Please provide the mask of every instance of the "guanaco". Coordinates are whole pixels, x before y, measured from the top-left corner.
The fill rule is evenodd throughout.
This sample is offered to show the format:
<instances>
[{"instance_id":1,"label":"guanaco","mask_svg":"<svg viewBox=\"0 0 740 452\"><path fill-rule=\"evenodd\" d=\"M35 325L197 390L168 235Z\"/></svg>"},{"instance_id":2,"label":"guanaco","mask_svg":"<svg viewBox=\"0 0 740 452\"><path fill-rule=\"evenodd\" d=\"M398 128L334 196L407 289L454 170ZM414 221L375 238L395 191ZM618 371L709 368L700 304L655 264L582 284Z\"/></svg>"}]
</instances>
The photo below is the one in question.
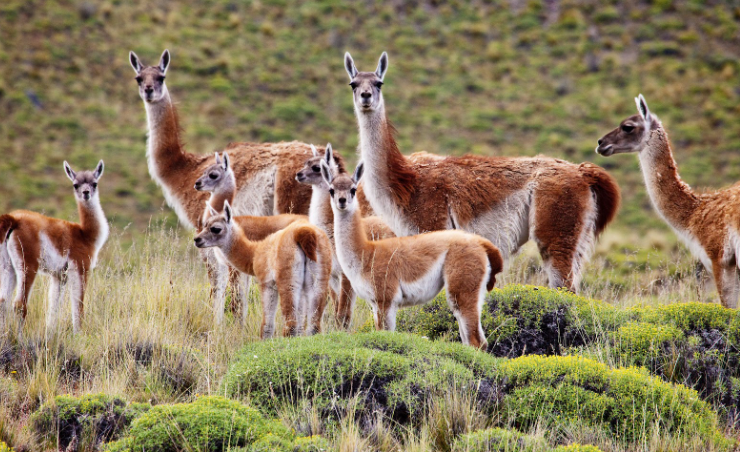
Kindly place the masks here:
<instances>
[{"instance_id":1,"label":"guanaco","mask_svg":"<svg viewBox=\"0 0 740 452\"><path fill-rule=\"evenodd\" d=\"M220 252L217 256L221 256L231 265L242 272L256 277L262 297L263 315L261 334L263 339L272 337L279 297L281 310L285 319L284 335L301 335L304 331L304 326L308 320L307 333L314 334L321 331L321 320L325 306L331 267L331 247L325 234L317 227L305 221L297 221L259 241L253 241L248 238L233 215L229 202L225 200L222 214L212 209L204 227L194 240L197 248L217 247Z\"/></svg>"},{"instance_id":2,"label":"guanaco","mask_svg":"<svg viewBox=\"0 0 740 452\"><path fill-rule=\"evenodd\" d=\"M356 200L357 185L362 176L363 164L358 165L353 175L340 174L335 177L328 164L321 161L322 175L328 185L334 217L334 228L337 254L342 270L356 292L371 304L377 329L394 330L396 313L399 308L429 302L444 286L449 306L458 322L462 342L483 349L488 347L480 320L485 294L495 286L495 275L502 270L503 260L500 252L490 241L479 236L461 231L438 231L417 235L373 241L367 240Z\"/></svg>"},{"instance_id":3,"label":"guanaco","mask_svg":"<svg viewBox=\"0 0 740 452\"><path fill-rule=\"evenodd\" d=\"M69 282L72 298L72 324L75 333L79 331L84 312L83 303L88 279L97 262L98 254L108 238L109 226L100 203L98 188L98 182L103 173L104 164L101 159L94 171L75 172L65 160L64 170L73 185L80 221L76 223L48 217L38 213L24 210L14 211L0 219L0 229L4 240L0 247L0 306L10 300L17 288L13 307L20 313L21 319L25 321L29 296L38 271L51 277L47 316L47 327L51 328L56 324L59 306L63 299Z\"/></svg>"}]
</instances>

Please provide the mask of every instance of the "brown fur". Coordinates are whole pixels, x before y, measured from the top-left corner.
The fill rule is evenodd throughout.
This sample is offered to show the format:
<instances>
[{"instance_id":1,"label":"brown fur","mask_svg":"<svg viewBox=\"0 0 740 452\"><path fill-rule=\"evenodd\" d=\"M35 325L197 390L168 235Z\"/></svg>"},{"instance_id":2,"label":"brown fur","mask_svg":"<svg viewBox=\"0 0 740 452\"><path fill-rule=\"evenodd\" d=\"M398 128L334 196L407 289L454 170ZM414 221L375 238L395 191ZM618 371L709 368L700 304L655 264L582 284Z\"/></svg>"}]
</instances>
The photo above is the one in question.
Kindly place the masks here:
<instances>
[{"instance_id":1,"label":"brown fur","mask_svg":"<svg viewBox=\"0 0 740 452\"><path fill-rule=\"evenodd\" d=\"M606 156L626 152L638 152L650 197L657 211L688 245L691 250L713 274L722 304L727 307L736 308L740 292L740 276L738 272L738 255L740 248L740 183L723 190L705 193L696 193L680 178L668 135L658 118L648 112L650 123L646 123L645 117L634 115L626 119L615 129L600 139L597 152Z\"/></svg>"},{"instance_id":2,"label":"brown fur","mask_svg":"<svg viewBox=\"0 0 740 452\"><path fill-rule=\"evenodd\" d=\"M303 320L295 310L295 306L302 306L302 301L293 299L293 287L296 276L293 269L298 249L319 266L317 274L307 274L303 282L314 284L318 289L314 300L316 304L309 313L309 334L318 333L321 329L321 320L325 306L329 276L331 269L331 249L328 239L321 230L307 222L297 221L259 241L249 240L240 227L238 221L228 223L223 214L209 218L204 228L196 238L196 245L200 247L199 240L204 241L205 246L219 246L224 255L231 265L242 272L256 277L263 299L262 338L272 337L276 299L273 295L279 297L281 310L286 320L285 324L284 335L296 335L303 331ZM231 228L229 236L224 235L220 245L215 245L214 236L211 229L215 226L225 229Z\"/></svg>"},{"instance_id":3,"label":"brown fur","mask_svg":"<svg viewBox=\"0 0 740 452\"><path fill-rule=\"evenodd\" d=\"M13 230L18 228L18 224L16 220L10 215L5 214L5 215L0 216L0 245L2 245L6 239Z\"/></svg>"},{"instance_id":4,"label":"brown fur","mask_svg":"<svg viewBox=\"0 0 740 452\"><path fill-rule=\"evenodd\" d=\"M582 163L579 168L585 179L588 181L595 196L598 208L595 226L596 234L601 234L609 223L615 218L621 201L621 194L618 186L612 177L602 168L590 163Z\"/></svg>"},{"instance_id":5,"label":"brown fur","mask_svg":"<svg viewBox=\"0 0 740 452\"><path fill-rule=\"evenodd\" d=\"M332 206L334 210L337 252L345 274L352 282L353 288L373 305L377 329L395 329L395 311L400 307L427 301L434 297L444 283L447 289L448 300L461 327L462 341L477 347L486 348L486 341L480 323L481 290L495 280L495 273L501 271L503 260L496 247L484 238L460 231L437 231L414 236L393 238L369 242L358 208L351 206L354 200L350 190L357 185L346 175L340 175L332 181L331 186L335 193L332 197ZM337 199L347 198L347 212L337 206ZM441 274L435 276L435 267L442 258Z\"/></svg>"}]
</instances>

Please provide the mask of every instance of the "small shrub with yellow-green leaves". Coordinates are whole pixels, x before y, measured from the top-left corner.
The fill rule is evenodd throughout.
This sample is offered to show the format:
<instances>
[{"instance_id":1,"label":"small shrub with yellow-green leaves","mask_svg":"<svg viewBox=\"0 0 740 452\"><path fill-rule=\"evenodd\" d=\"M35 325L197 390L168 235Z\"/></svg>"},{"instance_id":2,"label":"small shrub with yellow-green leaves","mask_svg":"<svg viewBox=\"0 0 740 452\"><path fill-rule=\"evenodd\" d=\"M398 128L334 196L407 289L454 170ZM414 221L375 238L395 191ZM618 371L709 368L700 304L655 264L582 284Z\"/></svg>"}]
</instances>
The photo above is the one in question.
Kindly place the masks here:
<instances>
[{"instance_id":1,"label":"small shrub with yellow-green leaves","mask_svg":"<svg viewBox=\"0 0 740 452\"><path fill-rule=\"evenodd\" d=\"M120 439L107 445L107 452L131 452L145 450L149 452L177 452L183 450L198 450L204 452L218 452L252 445L269 435L292 443L295 435L278 421L266 419L256 410L235 401L216 396L201 397L194 402L168 405L160 405L153 407L145 414L134 420L127 435Z\"/></svg>"},{"instance_id":2,"label":"small shrub with yellow-green leaves","mask_svg":"<svg viewBox=\"0 0 740 452\"><path fill-rule=\"evenodd\" d=\"M84 438L91 439L96 444L113 440L126 430L134 419L149 410L150 405L135 403L130 404L118 397L114 397L103 394L88 394L80 397L68 396L58 396L53 400L45 404L31 416L29 426L39 444L64 450L74 440L80 441Z\"/></svg>"},{"instance_id":3,"label":"small shrub with yellow-green leaves","mask_svg":"<svg viewBox=\"0 0 740 452\"><path fill-rule=\"evenodd\" d=\"M277 413L282 406L306 399L320 411L323 417L336 420L346 414L350 404L358 417L371 418L378 410L402 425L422 419L431 398L451 390L472 391L476 400L484 401L494 396L491 383L494 379L497 359L462 344L425 340L417 336L383 331L356 335L337 333L306 338L279 339L251 344L244 348L232 364L223 380L222 389L227 396L234 398L248 398L255 405L270 413Z\"/></svg>"},{"instance_id":4,"label":"small shrub with yellow-green leaves","mask_svg":"<svg viewBox=\"0 0 740 452\"><path fill-rule=\"evenodd\" d=\"M526 430L540 424L554 428L562 422L582 423L598 429L625 443L639 442L659 432L677 436L682 435L700 439L705 445L717 448L729 447L730 443L719 430L717 416L695 391L679 385L674 385L649 375L646 370L630 368L611 369L606 365L580 357L546 357L531 355L501 362L499 372L504 385L503 416L521 430Z\"/></svg>"},{"instance_id":5,"label":"small shrub with yellow-green leaves","mask_svg":"<svg viewBox=\"0 0 740 452\"><path fill-rule=\"evenodd\" d=\"M595 446L591 445L582 445L574 443L566 446L559 446L552 450L552 452L603 452Z\"/></svg>"},{"instance_id":6,"label":"small shrub with yellow-green leaves","mask_svg":"<svg viewBox=\"0 0 740 452\"><path fill-rule=\"evenodd\" d=\"M612 350L620 355L622 361L632 365L645 365L648 360L657 358L663 353L668 345L683 341L684 335L681 330L670 324L659 324L644 322L630 322L609 335L614 345Z\"/></svg>"},{"instance_id":7,"label":"small shrub with yellow-green leaves","mask_svg":"<svg viewBox=\"0 0 740 452\"><path fill-rule=\"evenodd\" d=\"M4 441L0 440L0 452L13 452L13 449L8 446Z\"/></svg>"}]
</instances>

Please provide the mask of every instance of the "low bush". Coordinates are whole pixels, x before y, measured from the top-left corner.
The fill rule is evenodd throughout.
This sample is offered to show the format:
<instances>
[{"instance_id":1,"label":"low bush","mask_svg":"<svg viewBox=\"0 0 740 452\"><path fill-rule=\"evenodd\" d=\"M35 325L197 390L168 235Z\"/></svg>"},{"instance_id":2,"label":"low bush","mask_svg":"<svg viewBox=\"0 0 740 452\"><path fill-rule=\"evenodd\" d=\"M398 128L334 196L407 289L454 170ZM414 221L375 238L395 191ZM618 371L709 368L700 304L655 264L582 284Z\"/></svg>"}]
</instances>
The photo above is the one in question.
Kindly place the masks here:
<instances>
[{"instance_id":1,"label":"low bush","mask_svg":"<svg viewBox=\"0 0 740 452\"><path fill-rule=\"evenodd\" d=\"M497 365L497 359L460 344L427 341L416 336L383 332L351 335L338 333L291 340L281 339L251 344L244 349L232 364L223 381L223 390L229 397L242 398L249 397L252 403L270 413L276 413L281 406L306 399L316 406L324 417L338 419L346 414L350 404L359 418L370 419L375 411L380 411L402 425L418 420L424 413L431 398L453 388L474 391L476 399L485 402L497 395L492 383Z\"/></svg>"},{"instance_id":2,"label":"low bush","mask_svg":"<svg viewBox=\"0 0 740 452\"><path fill-rule=\"evenodd\" d=\"M574 443L566 446L560 446L552 450L552 452L601 452L601 450L595 446L591 445L582 445Z\"/></svg>"},{"instance_id":3,"label":"low bush","mask_svg":"<svg viewBox=\"0 0 740 452\"><path fill-rule=\"evenodd\" d=\"M135 420L126 436L108 445L106 450L110 452L131 452L144 450L148 452L178 452L182 450L198 450L204 452L220 452L253 445L267 437L275 437L277 442L284 440L289 444L293 442L295 436L279 422L266 419L256 410L231 400L215 396L201 398L192 403L188 403L156 406Z\"/></svg>"},{"instance_id":4,"label":"low bush","mask_svg":"<svg viewBox=\"0 0 740 452\"><path fill-rule=\"evenodd\" d=\"M452 452L538 452L547 450L544 441L518 432L514 430L507 430L499 428L486 429L459 436L453 445Z\"/></svg>"},{"instance_id":5,"label":"low bush","mask_svg":"<svg viewBox=\"0 0 740 452\"><path fill-rule=\"evenodd\" d=\"M4 441L0 440L0 452L13 452L13 449L8 446Z\"/></svg>"},{"instance_id":6,"label":"low bush","mask_svg":"<svg viewBox=\"0 0 740 452\"><path fill-rule=\"evenodd\" d=\"M150 408L148 404L128 403L121 398L108 396L103 394L92 394L79 397L67 396L59 396L44 405L31 416L29 426L39 444L66 450L72 441L76 443L84 438L90 439L97 444L115 439L128 428L132 421Z\"/></svg>"},{"instance_id":7,"label":"low bush","mask_svg":"<svg viewBox=\"0 0 740 452\"><path fill-rule=\"evenodd\" d=\"M502 389L506 395L503 402L504 417L521 430L526 430L538 424L555 428L563 421L588 425L603 430L611 436L625 443L644 441L657 433L700 438L704 444L722 448L729 444L719 431L717 417L708 404L700 399L696 391L650 376L646 371L633 368L612 369L601 363L578 357L545 357L532 355L502 362L499 371L504 385Z\"/></svg>"}]
</instances>

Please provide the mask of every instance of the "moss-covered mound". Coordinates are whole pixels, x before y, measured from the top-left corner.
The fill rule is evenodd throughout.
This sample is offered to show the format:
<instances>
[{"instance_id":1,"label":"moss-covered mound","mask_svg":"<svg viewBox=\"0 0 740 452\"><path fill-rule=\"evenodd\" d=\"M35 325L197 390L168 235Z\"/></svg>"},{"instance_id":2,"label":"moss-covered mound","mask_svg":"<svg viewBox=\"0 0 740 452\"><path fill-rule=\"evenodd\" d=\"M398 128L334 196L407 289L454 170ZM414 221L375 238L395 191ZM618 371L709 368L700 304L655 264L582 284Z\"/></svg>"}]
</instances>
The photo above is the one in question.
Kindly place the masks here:
<instances>
[{"instance_id":1,"label":"moss-covered mound","mask_svg":"<svg viewBox=\"0 0 740 452\"><path fill-rule=\"evenodd\" d=\"M603 430L614 438L626 443L642 441L658 433L699 438L704 444L722 447L729 444L719 431L717 416L695 391L679 385L674 385L649 375L646 371L635 369L613 369L594 361L578 357L545 357L532 355L502 362L499 370L504 386L504 417L518 428L525 431L539 423L555 428L563 421L588 425Z\"/></svg>"},{"instance_id":2,"label":"moss-covered mound","mask_svg":"<svg viewBox=\"0 0 740 452\"><path fill-rule=\"evenodd\" d=\"M499 357L517 357L526 354L560 354L564 348L590 343L623 323L624 313L601 301L585 298L563 290L554 290L532 286L509 285L502 289L495 289L487 296L482 315L482 324L489 340L489 352ZM456 320L447 306L444 294L441 294L430 303L417 307L401 310L398 315L397 330L424 335L433 339L445 336L455 340L459 340Z\"/></svg>"},{"instance_id":3,"label":"moss-covered mound","mask_svg":"<svg viewBox=\"0 0 740 452\"><path fill-rule=\"evenodd\" d=\"M80 397L66 396L59 396L44 405L31 416L29 425L36 438L37 442L48 447L57 447L65 451L71 442L79 442L82 438L93 441L97 444L115 439L129 426L134 419L149 409L150 405L134 403L129 404L121 398L108 396L103 394L93 394Z\"/></svg>"},{"instance_id":4,"label":"moss-covered mound","mask_svg":"<svg viewBox=\"0 0 740 452\"><path fill-rule=\"evenodd\" d=\"M514 430L507 430L499 428L491 428L493 429L481 430L460 436L453 445L452 452L538 452L547 450L546 443L542 440L518 432Z\"/></svg>"},{"instance_id":5,"label":"moss-covered mound","mask_svg":"<svg viewBox=\"0 0 740 452\"><path fill-rule=\"evenodd\" d=\"M228 371L223 382L223 389L228 396L238 398L249 397L252 403L273 414L283 404L295 404L302 399L307 399L319 409L324 416L337 418L345 414L349 403L356 411L356 416L371 417L375 411L380 411L401 424L406 424L420 418L431 398L454 388L473 392L477 400L487 405L497 394L493 384L497 359L460 344L427 341L416 336L382 332L375 333L351 335L339 333L289 340L281 339L251 344L244 349Z\"/></svg>"},{"instance_id":6,"label":"moss-covered mound","mask_svg":"<svg viewBox=\"0 0 740 452\"><path fill-rule=\"evenodd\" d=\"M247 448L238 449L233 452L241 451L248 452L329 452L335 450L325 438L319 436L299 437L292 441L271 434L270 433Z\"/></svg>"},{"instance_id":7,"label":"moss-covered mound","mask_svg":"<svg viewBox=\"0 0 740 452\"><path fill-rule=\"evenodd\" d=\"M136 419L132 424L128 434L119 440L108 445L106 450L110 452L131 452L144 450L148 452L178 452L184 450L196 450L204 452L219 452L252 446L268 438L273 438L281 444L293 445L295 439L293 433L277 421L265 419L257 410L221 397L212 396L201 398L192 403L155 406L147 413Z\"/></svg>"}]
</instances>

